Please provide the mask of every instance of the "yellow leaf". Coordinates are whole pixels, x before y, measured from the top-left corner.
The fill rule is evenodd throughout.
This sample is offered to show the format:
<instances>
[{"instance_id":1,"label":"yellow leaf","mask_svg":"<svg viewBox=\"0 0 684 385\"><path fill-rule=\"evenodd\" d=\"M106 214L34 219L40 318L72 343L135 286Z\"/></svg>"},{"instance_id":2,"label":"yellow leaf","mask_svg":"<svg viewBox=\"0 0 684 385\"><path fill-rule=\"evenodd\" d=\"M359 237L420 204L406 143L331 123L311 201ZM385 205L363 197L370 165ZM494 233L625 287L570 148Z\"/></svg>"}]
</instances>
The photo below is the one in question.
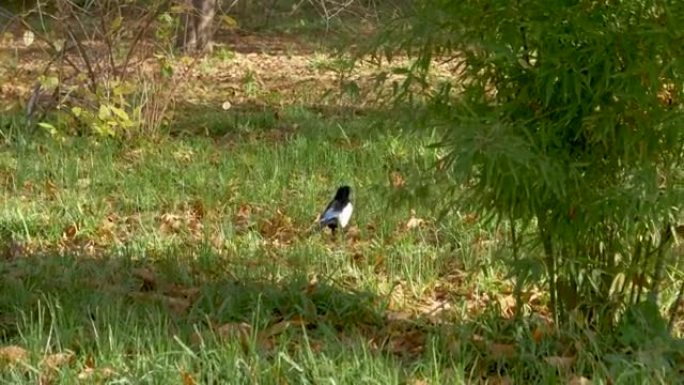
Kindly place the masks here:
<instances>
[{"instance_id":1,"label":"yellow leaf","mask_svg":"<svg viewBox=\"0 0 684 385\"><path fill-rule=\"evenodd\" d=\"M56 88L59 84L59 78L55 76L41 76L39 79L41 86L46 90L52 90Z\"/></svg>"},{"instance_id":2,"label":"yellow leaf","mask_svg":"<svg viewBox=\"0 0 684 385\"><path fill-rule=\"evenodd\" d=\"M111 34L115 32L120 28L122 24L123 18L122 16L117 16L111 23L109 29L109 33Z\"/></svg>"},{"instance_id":3,"label":"yellow leaf","mask_svg":"<svg viewBox=\"0 0 684 385\"><path fill-rule=\"evenodd\" d=\"M104 105L100 105L98 113L98 118L102 120L108 120L111 116L111 111L109 107L109 106L102 104Z\"/></svg>"},{"instance_id":4,"label":"yellow leaf","mask_svg":"<svg viewBox=\"0 0 684 385\"><path fill-rule=\"evenodd\" d=\"M56 135L57 134L57 130L55 126L49 123L44 122L40 122L39 121L38 126L46 130L52 136Z\"/></svg>"},{"instance_id":5,"label":"yellow leaf","mask_svg":"<svg viewBox=\"0 0 684 385\"><path fill-rule=\"evenodd\" d=\"M110 110L118 117L122 120L125 121L130 121L130 119L127 113L122 109L114 106L110 106Z\"/></svg>"},{"instance_id":6,"label":"yellow leaf","mask_svg":"<svg viewBox=\"0 0 684 385\"><path fill-rule=\"evenodd\" d=\"M226 28L234 28L238 26L238 24L236 20L232 17L228 15L222 15L220 19L223 24Z\"/></svg>"}]
</instances>

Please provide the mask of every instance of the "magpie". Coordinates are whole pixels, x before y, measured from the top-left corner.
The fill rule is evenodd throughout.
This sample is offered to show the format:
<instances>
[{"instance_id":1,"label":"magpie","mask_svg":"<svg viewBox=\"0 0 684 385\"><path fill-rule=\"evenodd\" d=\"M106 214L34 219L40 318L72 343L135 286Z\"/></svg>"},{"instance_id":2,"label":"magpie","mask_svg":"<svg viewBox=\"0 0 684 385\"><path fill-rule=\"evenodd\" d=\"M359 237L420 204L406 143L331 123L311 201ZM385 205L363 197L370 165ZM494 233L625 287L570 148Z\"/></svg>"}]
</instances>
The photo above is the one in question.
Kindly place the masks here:
<instances>
[{"instance_id":1,"label":"magpie","mask_svg":"<svg viewBox=\"0 0 684 385\"><path fill-rule=\"evenodd\" d=\"M349 198L352 189L348 186L341 186L338 189L332 201L327 206L321 215L319 222L320 228L329 227L334 235L337 228L345 228L349 222L353 209L352 203L351 203Z\"/></svg>"}]
</instances>

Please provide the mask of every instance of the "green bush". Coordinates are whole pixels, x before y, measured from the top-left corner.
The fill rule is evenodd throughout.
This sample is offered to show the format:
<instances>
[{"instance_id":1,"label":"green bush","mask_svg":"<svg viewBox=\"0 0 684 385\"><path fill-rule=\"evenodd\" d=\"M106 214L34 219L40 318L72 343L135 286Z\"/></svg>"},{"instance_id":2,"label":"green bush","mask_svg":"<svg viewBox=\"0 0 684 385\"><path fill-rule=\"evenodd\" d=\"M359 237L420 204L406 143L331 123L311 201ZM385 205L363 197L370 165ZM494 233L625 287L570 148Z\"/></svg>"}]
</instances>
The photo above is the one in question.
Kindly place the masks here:
<instances>
[{"instance_id":1,"label":"green bush","mask_svg":"<svg viewBox=\"0 0 684 385\"><path fill-rule=\"evenodd\" d=\"M419 127L441 127L444 140L439 144L448 151L440 169L451 183L464 187L456 200L461 205L509 222L520 285L529 272L529 264L545 264L545 277L528 277L549 282L550 306L562 321L574 310L585 311L604 325L614 325L615 315L627 305L642 301L647 291L655 302L670 258L673 230L679 222L684 194L684 128L681 102L684 71L684 2L645 0L602 1L480 0L461 1L425 0L386 26L385 33L373 48L390 57L405 51L412 60L397 96L401 101L412 102L411 109L422 112ZM449 62L450 77L435 78L434 65ZM522 235L533 233L535 242L524 242Z\"/></svg>"}]
</instances>

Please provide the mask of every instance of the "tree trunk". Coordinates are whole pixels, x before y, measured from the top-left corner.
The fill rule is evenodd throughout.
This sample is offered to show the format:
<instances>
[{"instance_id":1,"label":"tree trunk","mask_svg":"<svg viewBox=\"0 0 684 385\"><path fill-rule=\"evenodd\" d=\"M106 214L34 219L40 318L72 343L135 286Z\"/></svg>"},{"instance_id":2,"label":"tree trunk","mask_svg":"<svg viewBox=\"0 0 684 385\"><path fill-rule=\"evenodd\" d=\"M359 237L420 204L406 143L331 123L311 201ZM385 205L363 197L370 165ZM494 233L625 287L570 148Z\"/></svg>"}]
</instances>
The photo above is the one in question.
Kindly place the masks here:
<instances>
[{"instance_id":1,"label":"tree trunk","mask_svg":"<svg viewBox=\"0 0 684 385\"><path fill-rule=\"evenodd\" d=\"M177 37L177 45L184 53L204 53L211 52L212 48L212 40L214 29L214 20L217 8L217 0L183 0L186 11L181 20L181 28Z\"/></svg>"}]
</instances>

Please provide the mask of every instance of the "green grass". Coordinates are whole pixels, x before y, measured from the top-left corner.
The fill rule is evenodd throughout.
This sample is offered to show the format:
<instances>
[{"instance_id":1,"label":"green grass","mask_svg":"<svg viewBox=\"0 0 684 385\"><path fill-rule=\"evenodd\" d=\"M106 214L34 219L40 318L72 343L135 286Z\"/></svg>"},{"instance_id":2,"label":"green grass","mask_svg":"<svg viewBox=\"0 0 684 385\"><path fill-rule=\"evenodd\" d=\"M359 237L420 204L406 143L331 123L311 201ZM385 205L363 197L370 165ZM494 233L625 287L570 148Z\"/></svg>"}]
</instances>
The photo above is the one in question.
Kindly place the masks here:
<instances>
[{"instance_id":1,"label":"green grass","mask_svg":"<svg viewBox=\"0 0 684 385\"><path fill-rule=\"evenodd\" d=\"M400 131L369 116L325 116L300 108L290 108L276 115L270 111L244 112L204 111L189 113L169 137L125 143L91 138L52 139L33 137L20 144L7 140L0 151L0 235L4 249L0 266L0 346L17 345L29 351L22 362L0 363L0 383L33 384L42 379L61 384L97 382L95 377L78 380L92 366L103 383L180 384L429 384L493 383L507 377L515 383L561 383L569 378L544 361L546 357L575 355L574 372L592 379L594 384L617 383L668 383L677 368L657 354L632 358L617 351L606 357L611 340L590 335L581 329L563 331L563 337L534 340L535 317L519 324L502 318L501 300L511 285L503 278L508 256L501 252L494 232L453 214L438 223L429 209L417 205L415 215L426 220L424 226L407 230L410 208L390 199L398 190L390 185L390 171L398 169L406 175L418 174L438 156L424 146L433 140L432 136ZM337 240L312 230L315 218L339 184L351 184L355 209L352 232ZM71 351L74 359L51 372L40 361L49 354ZM496 342L514 348L514 355L497 356ZM449 305L436 316L430 311ZM534 311L543 308L543 298Z\"/></svg>"}]
</instances>

